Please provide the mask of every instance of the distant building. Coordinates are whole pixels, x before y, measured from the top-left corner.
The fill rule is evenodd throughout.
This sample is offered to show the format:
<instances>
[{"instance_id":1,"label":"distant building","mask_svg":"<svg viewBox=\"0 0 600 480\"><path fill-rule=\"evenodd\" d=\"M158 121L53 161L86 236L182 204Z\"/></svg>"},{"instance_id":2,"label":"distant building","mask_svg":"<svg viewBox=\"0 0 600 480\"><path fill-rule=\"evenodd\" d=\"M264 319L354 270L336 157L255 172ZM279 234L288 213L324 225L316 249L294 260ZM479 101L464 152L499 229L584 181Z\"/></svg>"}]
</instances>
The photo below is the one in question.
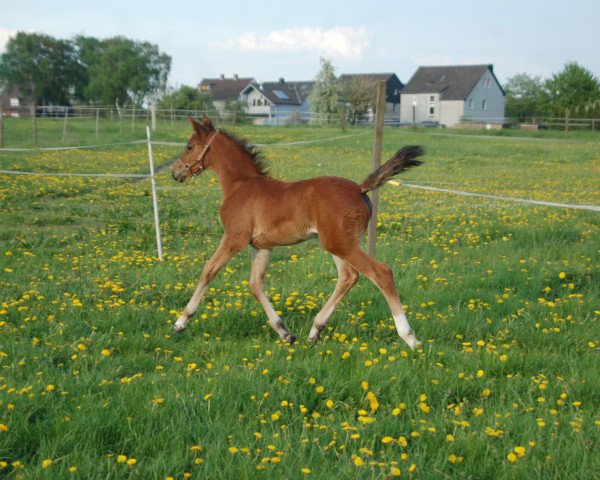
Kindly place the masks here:
<instances>
[{"instance_id":1,"label":"distant building","mask_svg":"<svg viewBox=\"0 0 600 480\"><path fill-rule=\"evenodd\" d=\"M287 123L301 121L309 111L308 97L315 82L287 82L281 77L278 82L267 82L259 83L253 82L245 86L240 95L246 113L254 118L254 123L266 125L283 125Z\"/></svg>"},{"instance_id":2,"label":"distant building","mask_svg":"<svg viewBox=\"0 0 600 480\"><path fill-rule=\"evenodd\" d=\"M25 100L18 87L11 88L7 87L0 90L0 103L2 104L3 114L5 116L11 116L18 117L22 109L27 106Z\"/></svg>"},{"instance_id":3,"label":"distant building","mask_svg":"<svg viewBox=\"0 0 600 480\"><path fill-rule=\"evenodd\" d=\"M210 94L212 98L214 107L216 108L220 115L223 115L226 109L227 102L240 100L239 99L240 92L249 84L255 81L253 78L239 78L238 75L234 75L233 78L225 78L225 75L221 75L219 79L203 79L198 87L200 93Z\"/></svg>"},{"instance_id":4,"label":"distant building","mask_svg":"<svg viewBox=\"0 0 600 480\"><path fill-rule=\"evenodd\" d=\"M504 123L505 107L505 94L493 72L493 65L475 65L471 66L437 66L419 67L402 91L401 96L401 122L405 124L413 123L413 119L418 124L437 124L450 127L458 124L462 121L477 123L494 124L500 124Z\"/></svg>"},{"instance_id":5,"label":"distant building","mask_svg":"<svg viewBox=\"0 0 600 480\"><path fill-rule=\"evenodd\" d=\"M382 81L386 81L386 116L396 115L398 120L401 100L401 93L404 87L404 85L395 73L376 73L374 74L344 74L340 76L340 82L343 84L347 84L353 81L359 80L366 80L375 83Z\"/></svg>"}]
</instances>

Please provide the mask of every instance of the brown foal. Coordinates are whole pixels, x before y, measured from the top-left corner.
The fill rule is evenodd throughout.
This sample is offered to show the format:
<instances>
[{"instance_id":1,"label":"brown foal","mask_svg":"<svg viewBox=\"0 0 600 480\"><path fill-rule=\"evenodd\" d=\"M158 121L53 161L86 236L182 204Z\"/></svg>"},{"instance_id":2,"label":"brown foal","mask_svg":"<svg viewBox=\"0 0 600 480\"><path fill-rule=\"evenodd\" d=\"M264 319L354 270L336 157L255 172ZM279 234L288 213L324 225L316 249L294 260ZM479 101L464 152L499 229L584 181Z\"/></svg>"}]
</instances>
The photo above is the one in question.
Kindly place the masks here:
<instances>
[{"instance_id":1,"label":"brown foal","mask_svg":"<svg viewBox=\"0 0 600 480\"><path fill-rule=\"evenodd\" d=\"M402 148L388 161L369 175L361 184L339 177L321 177L286 183L268 176L258 153L244 142L223 131L216 131L210 119L205 117L202 123L190 118L195 131L182 154L172 167L172 177L180 183L204 170L215 170L221 187L223 197L220 214L224 228L224 234L216 251L204 268L197 288L174 327L176 333L184 330L197 309L209 284L225 264L237 253L249 245L253 248L250 284L252 293L264 308L271 326L285 342L293 343L296 339L287 329L264 292L264 275L273 248L277 246L292 245L317 236L325 250L332 254L338 270L338 279L333 293L316 316L308 340L312 343L317 341L329 318L343 297L357 281L360 272L374 282L383 294L391 310L399 336L413 349L419 344L410 327L398 296L391 268L367 255L361 246L361 240L366 230L371 214L370 202L366 193L377 188L398 173L421 163L417 158L424 153L418 145Z\"/></svg>"}]
</instances>

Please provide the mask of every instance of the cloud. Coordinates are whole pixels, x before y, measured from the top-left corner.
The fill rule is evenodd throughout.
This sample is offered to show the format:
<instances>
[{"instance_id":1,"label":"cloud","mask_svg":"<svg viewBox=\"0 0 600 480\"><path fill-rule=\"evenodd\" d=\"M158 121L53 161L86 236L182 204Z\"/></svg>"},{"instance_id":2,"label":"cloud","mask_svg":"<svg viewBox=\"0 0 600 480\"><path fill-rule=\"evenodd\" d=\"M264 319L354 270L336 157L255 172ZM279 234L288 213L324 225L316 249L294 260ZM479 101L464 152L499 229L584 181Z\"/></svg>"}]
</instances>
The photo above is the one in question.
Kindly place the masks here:
<instances>
[{"instance_id":1,"label":"cloud","mask_svg":"<svg viewBox=\"0 0 600 480\"><path fill-rule=\"evenodd\" d=\"M224 49L260 52L286 52L290 53L299 52L315 52L334 57L340 57L348 59L354 59L361 58L367 50L370 44L370 35L366 27L355 27L347 26L324 30L312 27L292 28L273 31L263 36L252 33L245 33L235 38L218 43L213 43L214 47Z\"/></svg>"},{"instance_id":2,"label":"cloud","mask_svg":"<svg viewBox=\"0 0 600 480\"><path fill-rule=\"evenodd\" d=\"M6 48L6 46L10 38L13 37L17 34L17 30L13 30L5 29L0 27L0 53L4 52Z\"/></svg>"}]
</instances>

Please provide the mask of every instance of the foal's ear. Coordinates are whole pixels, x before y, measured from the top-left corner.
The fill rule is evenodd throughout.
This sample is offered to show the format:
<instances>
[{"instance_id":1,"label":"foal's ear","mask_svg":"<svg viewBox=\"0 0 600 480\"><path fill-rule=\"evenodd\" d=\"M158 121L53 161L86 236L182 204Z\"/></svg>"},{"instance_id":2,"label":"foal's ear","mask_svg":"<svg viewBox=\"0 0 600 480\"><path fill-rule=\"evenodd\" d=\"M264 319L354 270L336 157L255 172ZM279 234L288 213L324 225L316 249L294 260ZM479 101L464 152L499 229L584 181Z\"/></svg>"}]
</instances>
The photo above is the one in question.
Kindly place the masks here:
<instances>
[{"instance_id":1,"label":"foal's ear","mask_svg":"<svg viewBox=\"0 0 600 480\"><path fill-rule=\"evenodd\" d=\"M205 116L203 120L203 125L207 130L212 131L214 130L214 127L212 122L208 116Z\"/></svg>"},{"instance_id":2,"label":"foal's ear","mask_svg":"<svg viewBox=\"0 0 600 480\"><path fill-rule=\"evenodd\" d=\"M200 135L205 135L207 132L214 131L214 127L212 122L209 118L205 116L202 123L198 122L197 120L190 116L189 120L197 134Z\"/></svg>"},{"instance_id":3,"label":"foal's ear","mask_svg":"<svg viewBox=\"0 0 600 480\"><path fill-rule=\"evenodd\" d=\"M189 115L188 119L194 130L201 136L204 132L204 128L202 124L197 121L197 120L190 116Z\"/></svg>"}]
</instances>

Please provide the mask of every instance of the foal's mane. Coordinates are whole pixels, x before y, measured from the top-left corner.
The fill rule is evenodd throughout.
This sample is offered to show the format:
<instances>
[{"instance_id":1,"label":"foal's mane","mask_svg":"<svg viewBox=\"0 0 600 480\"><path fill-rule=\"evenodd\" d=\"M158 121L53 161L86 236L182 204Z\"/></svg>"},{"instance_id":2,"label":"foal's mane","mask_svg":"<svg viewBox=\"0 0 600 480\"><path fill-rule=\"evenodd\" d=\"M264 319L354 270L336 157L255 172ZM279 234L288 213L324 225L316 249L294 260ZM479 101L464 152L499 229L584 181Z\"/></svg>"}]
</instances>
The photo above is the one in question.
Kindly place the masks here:
<instances>
[{"instance_id":1,"label":"foal's mane","mask_svg":"<svg viewBox=\"0 0 600 480\"><path fill-rule=\"evenodd\" d=\"M219 129L219 133L223 134L234 142L240 150L250 158L258 172L262 176L269 176L269 166L262 153L255 146L251 144L245 139L239 137L223 129Z\"/></svg>"}]
</instances>

